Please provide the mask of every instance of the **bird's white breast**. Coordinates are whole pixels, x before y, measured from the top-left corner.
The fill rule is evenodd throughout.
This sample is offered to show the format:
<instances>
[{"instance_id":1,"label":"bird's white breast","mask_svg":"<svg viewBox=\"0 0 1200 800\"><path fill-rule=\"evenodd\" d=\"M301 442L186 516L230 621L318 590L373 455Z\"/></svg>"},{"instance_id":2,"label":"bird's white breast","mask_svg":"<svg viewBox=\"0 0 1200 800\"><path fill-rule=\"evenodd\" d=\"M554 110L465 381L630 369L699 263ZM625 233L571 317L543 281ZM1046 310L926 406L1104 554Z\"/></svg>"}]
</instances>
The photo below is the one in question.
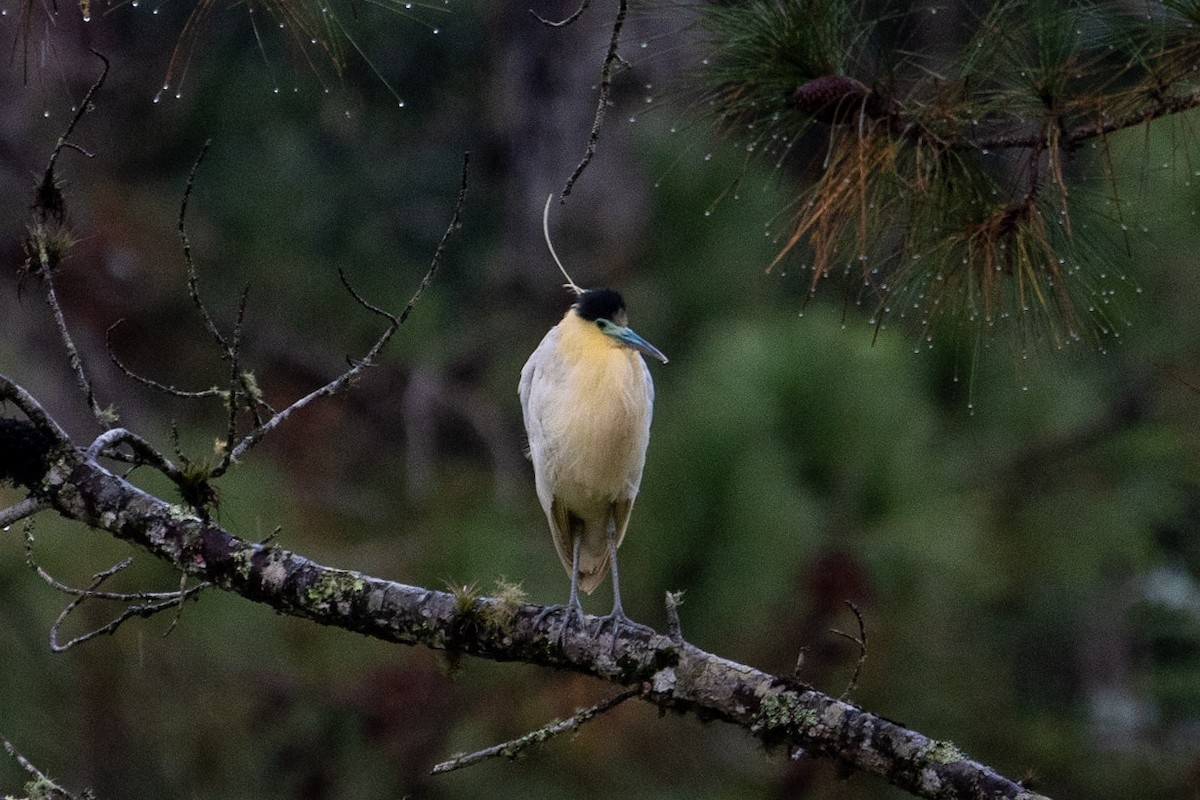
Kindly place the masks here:
<instances>
[{"instance_id":1,"label":"bird's white breast","mask_svg":"<svg viewBox=\"0 0 1200 800\"><path fill-rule=\"evenodd\" d=\"M548 333L523 370L521 391L531 452L539 484L574 507L635 497L642 475L652 413L653 385L640 354L623 347L608 345L602 338L576 343L569 330L565 337L561 328L574 320L566 320Z\"/></svg>"}]
</instances>

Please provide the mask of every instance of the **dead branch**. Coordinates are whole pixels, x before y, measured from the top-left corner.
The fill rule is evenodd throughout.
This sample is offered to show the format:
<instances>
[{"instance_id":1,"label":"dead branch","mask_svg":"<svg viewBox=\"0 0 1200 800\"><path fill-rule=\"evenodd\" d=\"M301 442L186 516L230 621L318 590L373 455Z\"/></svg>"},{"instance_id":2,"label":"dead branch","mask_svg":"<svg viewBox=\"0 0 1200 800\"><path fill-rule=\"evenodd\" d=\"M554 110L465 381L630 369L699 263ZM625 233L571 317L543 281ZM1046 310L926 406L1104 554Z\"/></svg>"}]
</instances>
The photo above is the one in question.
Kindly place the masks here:
<instances>
[{"instance_id":1,"label":"dead branch","mask_svg":"<svg viewBox=\"0 0 1200 800\"><path fill-rule=\"evenodd\" d=\"M867 657L867 637L865 625L862 614L857 605L850 601L844 601L845 605L849 608L856 620L858 628L857 636L849 634L837 629L831 629L831 632L848 640L857 645L859 649L859 653L854 670L845 690L838 698L844 700L849 697L856 687Z\"/></svg>"},{"instance_id":2,"label":"dead branch","mask_svg":"<svg viewBox=\"0 0 1200 800\"><path fill-rule=\"evenodd\" d=\"M48 508L48 504L43 499L35 497L27 497L27 498L5 509L0 509L0 530L6 530L13 524Z\"/></svg>"},{"instance_id":3,"label":"dead branch","mask_svg":"<svg viewBox=\"0 0 1200 800\"><path fill-rule=\"evenodd\" d=\"M43 285L47 302L68 358L70 368L92 414L102 428L110 428L116 418L111 409L101 409L96 399L92 384L69 329L54 286L54 274L67 246L67 235L60 229L65 219L64 202L54 170L59 156L66 147L90 156L86 150L67 141L81 120L92 107L92 99L105 82L110 67L108 59L97 51L91 50L103 63L101 74L89 89L63 134L59 138L36 190L34 209L37 215L26 243L29 261Z\"/></svg>"},{"instance_id":4,"label":"dead branch","mask_svg":"<svg viewBox=\"0 0 1200 800\"><path fill-rule=\"evenodd\" d=\"M453 215L434 253L429 268L409 302L398 317L371 304L352 288L342 273L341 278L347 289L358 303L368 310L388 320L388 326L368 352L365 357L352 363L349 369L326 384L275 413L267 420L252 430L235 446L227 449L227 456L222 466L214 469L211 477L218 478L228 465L235 462L273 430L293 414L319 398L332 396L343 390L366 369L370 367L411 312L438 270L448 241L459 226L467 192L469 157L469 152L463 158L460 187Z\"/></svg>"},{"instance_id":5,"label":"dead branch","mask_svg":"<svg viewBox=\"0 0 1200 800\"><path fill-rule=\"evenodd\" d=\"M50 647L53 652L63 652L101 635L114 633L126 621L134 617L147 618L172 608L182 609L183 603L212 586L204 581L192 587L186 587L186 573L181 581L180 590L165 592L110 592L99 589L106 581L132 564L132 556L94 575L88 588L72 587L56 579L37 563L33 551L33 537L29 525L26 531L26 563L49 586L74 598L63 610L52 625L49 633ZM59 643L59 631L70 615L87 600L102 600L126 603L127 607L107 623L77 636L63 644ZM176 617L168 631L175 627Z\"/></svg>"},{"instance_id":6,"label":"dead branch","mask_svg":"<svg viewBox=\"0 0 1200 800\"><path fill-rule=\"evenodd\" d=\"M46 451L43 477L23 487L52 506L61 516L110 533L167 561L185 573L283 613L400 644L418 645L500 661L516 661L574 671L632 689L653 705L735 724L767 745L833 759L851 768L880 776L919 797L1035 800L1038 796L945 742L936 740L784 676L766 673L647 629L622 628L620 635L590 636L586 631L595 624L570 627L560 638L560 626L538 606L521 605L515 610L498 598L457 598L453 594L320 565L292 551L246 541L203 517L144 492L104 468L82 450L60 441ZM0 375L0 401L28 394Z\"/></svg>"},{"instance_id":7,"label":"dead branch","mask_svg":"<svg viewBox=\"0 0 1200 800\"><path fill-rule=\"evenodd\" d=\"M576 10L568 16L558 21L553 21L540 15L533 9L529 9L530 13L542 24L553 28L565 27L573 23L579 19L586 10L590 4L591 0L581 0L580 4Z\"/></svg>"},{"instance_id":8,"label":"dead branch","mask_svg":"<svg viewBox=\"0 0 1200 800\"><path fill-rule=\"evenodd\" d=\"M217 387L194 391L184 390L171 385L165 384L137 373L127 366L117 355L112 342L112 336L115 330L124 323L124 319L119 319L110 326L106 332L106 346L110 359L119 370L128 378L150 389L172 396L185 399L225 398L227 394Z\"/></svg>"},{"instance_id":9,"label":"dead branch","mask_svg":"<svg viewBox=\"0 0 1200 800\"><path fill-rule=\"evenodd\" d=\"M619 54L621 35L628 8L628 0L619 0L618 10L613 23L609 45L602 65L598 99L584 155L567 181L560 195L560 201L564 202L572 190L574 185L595 156L599 135L611 98L613 71L616 64L622 60ZM575 16L582 13L584 9L581 5ZM573 19L569 18L560 24L566 24Z\"/></svg>"},{"instance_id":10,"label":"dead branch","mask_svg":"<svg viewBox=\"0 0 1200 800\"><path fill-rule=\"evenodd\" d=\"M31 762L18 751L6 737L0 734L0 742L6 754L10 757L33 778L25 787L31 797L45 798L49 800L93 800L94 796L90 790L86 789L77 794L71 793L52 780L42 772Z\"/></svg>"},{"instance_id":11,"label":"dead branch","mask_svg":"<svg viewBox=\"0 0 1200 800\"><path fill-rule=\"evenodd\" d=\"M433 767L430 774L440 774L475 765L489 759L501 757L513 759L530 747L542 744L555 737L564 733L572 733L592 719L611 710L625 701L640 694L640 689L631 689L617 694L578 712L567 719L554 721L538 729L515 739L471 753L458 755Z\"/></svg>"}]
</instances>

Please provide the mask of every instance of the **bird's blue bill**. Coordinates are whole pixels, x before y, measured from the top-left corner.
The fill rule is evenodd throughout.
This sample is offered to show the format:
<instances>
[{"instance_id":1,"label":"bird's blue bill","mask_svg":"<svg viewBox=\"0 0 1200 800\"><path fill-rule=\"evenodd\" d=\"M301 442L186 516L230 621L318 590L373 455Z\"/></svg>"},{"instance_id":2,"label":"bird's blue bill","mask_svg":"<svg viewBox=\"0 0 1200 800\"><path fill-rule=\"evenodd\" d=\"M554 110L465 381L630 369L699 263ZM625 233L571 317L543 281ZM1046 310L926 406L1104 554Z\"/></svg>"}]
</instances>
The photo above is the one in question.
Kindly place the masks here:
<instances>
[{"instance_id":1,"label":"bird's blue bill","mask_svg":"<svg viewBox=\"0 0 1200 800\"><path fill-rule=\"evenodd\" d=\"M604 331L632 348L665 364L669 362L667 357L659 350L628 327L614 326Z\"/></svg>"}]
</instances>

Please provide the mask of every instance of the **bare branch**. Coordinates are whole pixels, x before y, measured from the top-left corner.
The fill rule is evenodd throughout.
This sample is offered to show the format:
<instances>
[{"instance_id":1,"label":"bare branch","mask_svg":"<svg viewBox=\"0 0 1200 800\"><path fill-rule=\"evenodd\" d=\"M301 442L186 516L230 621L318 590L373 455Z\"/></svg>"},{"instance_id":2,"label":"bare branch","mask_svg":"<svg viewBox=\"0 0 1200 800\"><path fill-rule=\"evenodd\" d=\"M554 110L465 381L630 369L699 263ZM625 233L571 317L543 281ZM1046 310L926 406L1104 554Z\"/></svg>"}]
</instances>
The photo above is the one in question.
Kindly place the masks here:
<instances>
[{"instance_id":1,"label":"bare branch","mask_svg":"<svg viewBox=\"0 0 1200 800\"><path fill-rule=\"evenodd\" d=\"M347 291L359 305L368 311L384 318L388 321L390 330L393 331L402 323L397 316L386 310L373 304L364 298L354 287L350 282L343 269L340 266L337 271L340 280Z\"/></svg>"},{"instance_id":2,"label":"bare branch","mask_svg":"<svg viewBox=\"0 0 1200 800\"><path fill-rule=\"evenodd\" d=\"M0 509L0 529L6 529L14 523L31 516L49 507L49 503L42 498L34 497L29 497L5 509Z\"/></svg>"},{"instance_id":3,"label":"bare branch","mask_svg":"<svg viewBox=\"0 0 1200 800\"><path fill-rule=\"evenodd\" d=\"M123 444L129 446L133 452L133 459L117 458L128 463L152 466L179 486L183 479L180 468L159 452L145 440L125 428L114 428L97 437L88 447L86 453L87 457L94 459L100 456L115 458L119 457L116 448Z\"/></svg>"},{"instance_id":4,"label":"bare branch","mask_svg":"<svg viewBox=\"0 0 1200 800\"><path fill-rule=\"evenodd\" d=\"M567 17L559 21L553 21L543 17L537 13L533 8L529 9L530 13L542 24L547 26L556 28L565 27L573 23L578 20L590 5L591 0L582 0L578 8L571 14Z\"/></svg>"},{"instance_id":5,"label":"bare branch","mask_svg":"<svg viewBox=\"0 0 1200 800\"><path fill-rule=\"evenodd\" d=\"M206 330L219 347L224 358L230 358L230 348L225 338L217 327L200 295L198 273L192 256L190 242L186 228L186 219L188 206L195 183L198 170L212 143L210 139L205 141L190 171L181 203L177 226L182 245L187 274L189 294L204 323Z\"/></svg>"},{"instance_id":6,"label":"bare branch","mask_svg":"<svg viewBox=\"0 0 1200 800\"><path fill-rule=\"evenodd\" d=\"M0 740L6 753L11 757L25 770L36 779L48 782L48 778L30 762L18 752L8 739L0 734Z\"/></svg>"},{"instance_id":7,"label":"bare branch","mask_svg":"<svg viewBox=\"0 0 1200 800\"><path fill-rule=\"evenodd\" d=\"M149 388L176 397L188 399L219 398L225 397L226 393L221 389L214 387L205 390L193 391L182 390L170 385L164 384L136 373L121 361L115 352L112 341L112 334L125 321L120 318L110 326L106 333L106 346L111 360L128 378Z\"/></svg>"},{"instance_id":8,"label":"bare branch","mask_svg":"<svg viewBox=\"0 0 1200 800\"><path fill-rule=\"evenodd\" d=\"M1040 797L964 754L950 742L938 741L786 677L762 672L645 628L623 628L615 641L587 633L599 622L594 616L565 632L537 606L513 604L500 598L477 597L465 604L452 593L406 585L360 573L323 566L293 552L243 540L199 515L181 514L179 508L134 487L95 463L85 452L72 448L57 452L38 483L57 513L128 541L175 565L181 571L284 613L396 643L414 644L501 661L515 661L569 670L637 690L642 698L662 708L733 723L767 744L792 752L800 748L812 756L832 758L851 768L875 774L918 796L947 800L951 798L1033 800Z\"/></svg>"},{"instance_id":9,"label":"bare branch","mask_svg":"<svg viewBox=\"0 0 1200 800\"><path fill-rule=\"evenodd\" d=\"M213 585L209 583L201 583L182 591L169 593L170 599L155 603L129 605L117 616L104 625L72 638L61 644L58 635L61 626L72 612L93 594L85 594L70 603L60 614L50 629L50 647L55 652L61 653L99 636L113 633L126 621L135 617L147 618L163 611L177 607L181 608L184 602L201 591ZM168 632L176 626L178 616L172 622Z\"/></svg>"},{"instance_id":10,"label":"bare branch","mask_svg":"<svg viewBox=\"0 0 1200 800\"><path fill-rule=\"evenodd\" d=\"M851 694L856 687L863 666L867 657L867 636L864 622L861 612L855 603L847 600L845 604L852 612L857 622L859 632L856 637L836 629L831 629L831 632L845 638L859 646L859 655L851 678L846 688L838 698L844 700Z\"/></svg>"},{"instance_id":11,"label":"bare branch","mask_svg":"<svg viewBox=\"0 0 1200 800\"><path fill-rule=\"evenodd\" d=\"M67 353L69 366L75 375L77 383L84 394L87 405L101 427L108 428L115 422L112 413L101 409L95 398L94 391L68 327L54 287L51 259L43 243L37 247L38 255L41 266L39 273L45 288L47 302L54 318L56 327ZM44 232L40 222L34 232L35 240L43 238Z\"/></svg>"},{"instance_id":12,"label":"bare branch","mask_svg":"<svg viewBox=\"0 0 1200 800\"><path fill-rule=\"evenodd\" d=\"M254 409L254 398L249 395L249 389L241 372L239 360L242 333L249 290L248 284L243 290L238 306L232 341L229 350L230 373L228 395L228 421L222 459L217 469L223 472L227 469L233 457L233 450L237 436L237 421L240 408L240 398L243 392L247 393L246 403L249 408Z\"/></svg>"},{"instance_id":13,"label":"bare branch","mask_svg":"<svg viewBox=\"0 0 1200 800\"><path fill-rule=\"evenodd\" d=\"M92 85L79 105L74 116L64 132L60 137L56 146L52 153L47 167L44 174L48 177L52 176L56 161L64 148L76 149L87 157L91 157L90 153L77 145L67 141L85 114L93 108L92 103L93 98L103 85L107 77L110 67L109 59L95 49L88 48L103 64L103 68L99 77Z\"/></svg>"},{"instance_id":14,"label":"bare branch","mask_svg":"<svg viewBox=\"0 0 1200 800\"><path fill-rule=\"evenodd\" d=\"M580 711L565 720L557 720L516 739L471 753L456 756L433 767L431 774L441 774L477 764L488 759L502 757L514 759L525 750L535 745L542 744L558 735L575 732L590 720L614 708L627 700L640 694L640 689L630 689L608 698L594 705Z\"/></svg>"},{"instance_id":15,"label":"bare branch","mask_svg":"<svg viewBox=\"0 0 1200 800\"><path fill-rule=\"evenodd\" d=\"M87 151L68 143L69 138L83 117L92 107L92 99L105 82L109 69L109 60L97 51L91 50L103 63L101 74L91 86L66 129L59 138L36 190L34 208L37 214L26 244L31 264L36 263L36 273L43 283L47 301L60 337L67 354L69 366L92 414L102 428L111 427L115 418L111 410L101 409L95 398L94 390L68 326L54 286L54 274L67 244L67 237L58 227L62 224L65 214L63 200L54 171L58 158L65 148L70 147L88 155Z\"/></svg>"},{"instance_id":16,"label":"bare branch","mask_svg":"<svg viewBox=\"0 0 1200 800\"><path fill-rule=\"evenodd\" d=\"M453 216L440 241L431 260L429 269L408 304L399 316L399 324L403 324L406 320L439 268L442 256L449 239L459 227L468 189L468 176L470 157L470 152L465 152L463 156L459 190Z\"/></svg>"},{"instance_id":17,"label":"bare branch","mask_svg":"<svg viewBox=\"0 0 1200 800\"><path fill-rule=\"evenodd\" d=\"M585 154L566 183L560 195L560 201L565 202L566 197L571 193L573 186L594 157L601 127L611 98L612 80L614 65L622 60L618 52L622 28L627 14L628 0L619 0L619 6L613 25L610 41L602 67L598 98L592 126L586 146Z\"/></svg>"},{"instance_id":18,"label":"bare branch","mask_svg":"<svg viewBox=\"0 0 1200 800\"><path fill-rule=\"evenodd\" d=\"M77 795L66 790L43 773L17 750L6 737L0 734L0 743L7 755L11 758L34 779L26 788L37 791L37 797L44 798L48 800L90 800L94 797L91 792L85 789Z\"/></svg>"},{"instance_id":19,"label":"bare branch","mask_svg":"<svg viewBox=\"0 0 1200 800\"><path fill-rule=\"evenodd\" d=\"M5 375L0 375L0 402L7 401L13 402L36 427L40 432L51 437L55 443L61 446L70 446L70 439L57 422L50 417L37 400L22 387L10 380Z\"/></svg>"},{"instance_id":20,"label":"bare branch","mask_svg":"<svg viewBox=\"0 0 1200 800\"><path fill-rule=\"evenodd\" d=\"M235 447L227 450L227 457L223 463L213 470L212 478L220 477L230 464L234 463L267 435L293 414L319 398L331 396L341 391L371 365L386 346L398 328L412 311L439 268L447 242L459 226L467 192L469 153L465 153L463 160L460 187L453 215L433 255L430 266L414 294L401 314L397 317L371 304L352 288L343 274L341 279L356 301L369 310L388 319L389 325L362 360L353 363L347 371L283 409L273 414L271 418L249 432Z\"/></svg>"},{"instance_id":21,"label":"bare branch","mask_svg":"<svg viewBox=\"0 0 1200 800\"><path fill-rule=\"evenodd\" d=\"M134 617L146 618L174 607L182 608L183 603L203 590L211 587L212 583L202 582L190 588L186 587L186 573L182 574L180 590L167 592L104 592L99 587L107 580L129 566L134 559L127 558L109 568L94 575L92 584L86 590L70 586L59 581L43 569L34 559L32 534L26 531L26 562L42 580L55 589L74 598L57 617L49 632L50 646L53 652L62 652L102 635L114 633L125 621ZM68 640L65 644L60 644L59 631L70 615L88 599L122 602L130 604L122 612L104 625ZM175 627L178 617L172 622L168 632Z\"/></svg>"}]
</instances>

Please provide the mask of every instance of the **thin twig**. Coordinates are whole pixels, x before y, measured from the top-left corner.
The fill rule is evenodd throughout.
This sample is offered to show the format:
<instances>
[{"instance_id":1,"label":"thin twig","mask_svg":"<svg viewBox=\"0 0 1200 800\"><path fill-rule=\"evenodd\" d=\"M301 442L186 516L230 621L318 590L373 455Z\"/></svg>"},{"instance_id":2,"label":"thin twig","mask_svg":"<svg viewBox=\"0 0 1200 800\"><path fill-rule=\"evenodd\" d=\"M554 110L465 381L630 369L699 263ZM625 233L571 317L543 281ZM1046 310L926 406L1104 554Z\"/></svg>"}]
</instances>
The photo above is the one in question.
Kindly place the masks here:
<instances>
[{"instance_id":1,"label":"thin twig","mask_svg":"<svg viewBox=\"0 0 1200 800\"><path fill-rule=\"evenodd\" d=\"M163 639L176 629L180 620L181 620L184 608L184 604L182 601L178 604L176 612L173 616L170 623L163 634ZM180 579L179 588L177 591L178 595L183 596L187 590L186 584L189 576L186 572L180 570ZM211 586L211 584L201 584L204 585Z\"/></svg>"},{"instance_id":2,"label":"thin twig","mask_svg":"<svg viewBox=\"0 0 1200 800\"><path fill-rule=\"evenodd\" d=\"M403 324L413 309L439 268L442 256L449 238L458 229L467 194L470 151L464 153L461 170L460 185L452 218L441 238L433 256L428 270L408 304L399 316L399 324Z\"/></svg>"},{"instance_id":3,"label":"thin twig","mask_svg":"<svg viewBox=\"0 0 1200 800\"><path fill-rule=\"evenodd\" d=\"M196 391L182 390L170 385L164 384L136 373L120 360L116 354L112 341L112 334L118 327L124 323L124 319L119 319L106 330L106 346L111 361L129 378L151 389L180 398L197 399L225 396L225 392L217 387Z\"/></svg>"},{"instance_id":4,"label":"thin twig","mask_svg":"<svg viewBox=\"0 0 1200 800\"><path fill-rule=\"evenodd\" d=\"M668 591L665 596L665 605L668 623L668 634L673 641L678 642L684 641L681 629L681 623L678 608L683 602L683 591L672 592Z\"/></svg>"},{"instance_id":5,"label":"thin twig","mask_svg":"<svg viewBox=\"0 0 1200 800\"><path fill-rule=\"evenodd\" d=\"M473 765L492 758L502 757L513 759L530 746L543 743L556 736L574 731L595 717L608 711L627 700L640 694L640 689L630 689L606 699L564 720L558 720L516 739L471 753L457 756L434 766L430 774L441 774Z\"/></svg>"},{"instance_id":6,"label":"thin twig","mask_svg":"<svg viewBox=\"0 0 1200 800\"><path fill-rule=\"evenodd\" d=\"M212 472L211 478L220 477L229 465L235 462L292 414L303 408L316 399L333 395L341 391L371 365L386 346L398 328L407 318L438 270L448 240L458 228L465 201L468 183L469 153L464 154L460 187L453 215L435 251L429 268L414 294L401 314L397 317L369 303L351 287L343 274L341 279L356 301L365 308L388 319L389 326L361 360L354 362L347 371L283 409L273 414L271 418L249 432L235 447L228 451L228 458Z\"/></svg>"},{"instance_id":7,"label":"thin twig","mask_svg":"<svg viewBox=\"0 0 1200 800\"><path fill-rule=\"evenodd\" d=\"M5 736L0 735L0 743L7 754L23 769L33 777L33 782L40 792L39 797L51 798L49 800L84 800L93 796L89 790L85 790L78 795L73 794L60 786L42 772L18 751Z\"/></svg>"},{"instance_id":8,"label":"thin twig","mask_svg":"<svg viewBox=\"0 0 1200 800\"><path fill-rule=\"evenodd\" d=\"M18 752L8 739L0 734L0 740L6 753L11 757L25 770L36 779L43 781L50 780L34 765Z\"/></svg>"},{"instance_id":9,"label":"thin twig","mask_svg":"<svg viewBox=\"0 0 1200 800\"><path fill-rule=\"evenodd\" d=\"M39 213L31 232L31 242L38 265L38 274L44 285L47 303L51 310L58 331L68 357L68 363L85 398L88 408L102 428L109 428L114 423L112 412L101 409L95 398L94 390L68 326L54 286L54 271L58 257L52 254L49 244L51 216L60 224L63 219L63 204L54 172L59 155L68 145L68 139L84 116L92 107L92 99L105 82L110 67L108 59L97 51L91 50L103 63L101 74L89 89L64 132L60 135L36 192L37 200L34 207ZM87 155L87 151L72 145L71 147Z\"/></svg>"},{"instance_id":10,"label":"thin twig","mask_svg":"<svg viewBox=\"0 0 1200 800\"><path fill-rule=\"evenodd\" d=\"M111 577L131 565L134 560L130 557L94 575L91 585L85 589L70 586L61 582L47 572L37 563L33 553L33 536L26 531L26 562L48 585L74 598L61 612L51 627L49 634L51 651L63 652L99 636L113 633L127 620L134 617L146 618L173 607L181 607L191 597L212 586L210 582L202 582L190 588L184 588L185 573L179 590L167 592L112 592L100 591L99 587ZM130 604L119 614L104 625L73 638L61 645L59 641L59 631L70 615L88 599L122 602ZM167 634L175 627L178 617L168 627Z\"/></svg>"},{"instance_id":11,"label":"thin twig","mask_svg":"<svg viewBox=\"0 0 1200 800\"><path fill-rule=\"evenodd\" d=\"M181 593L171 592L175 596L168 600L145 605L137 604L130 605L117 616L104 625L75 637L60 645L58 637L58 631L67 618L88 596L81 597L73 601L64 609L50 629L50 647L53 652L61 653L102 635L114 633L124 622L134 617L147 618L155 614L182 604L193 595L212 585L207 583L195 586ZM174 620L167 632L174 628Z\"/></svg>"},{"instance_id":12,"label":"thin twig","mask_svg":"<svg viewBox=\"0 0 1200 800\"><path fill-rule=\"evenodd\" d=\"M87 457L95 459L100 456L115 457L115 449L123 444L128 445L134 453L134 459L129 463L142 464L152 466L178 485L182 477L180 468L156 450L153 446L136 434L124 428L113 428L97 437L89 446L86 452ZM120 458L118 460L126 461L128 459Z\"/></svg>"},{"instance_id":13,"label":"thin twig","mask_svg":"<svg viewBox=\"0 0 1200 800\"><path fill-rule=\"evenodd\" d=\"M857 637L836 629L831 629L832 633L845 638L859 646L859 656L850 680L846 688L840 696L840 700L846 699L855 689L867 656L867 636L862 615L858 607L852 602L847 600L843 602L854 615L857 622L859 632Z\"/></svg>"},{"instance_id":14,"label":"thin twig","mask_svg":"<svg viewBox=\"0 0 1200 800\"><path fill-rule=\"evenodd\" d=\"M39 402L22 387L0 374L0 401L12 401L40 431L51 436L59 446L71 446L71 442L68 436L53 418L52 419Z\"/></svg>"},{"instance_id":15,"label":"thin twig","mask_svg":"<svg viewBox=\"0 0 1200 800\"><path fill-rule=\"evenodd\" d=\"M207 331L221 349L223 358L230 358L230 346L217 327L200 295L198 273L192 256L190 242L186 228L186 219L189 202L196 180L198 170L212 143L210 139L205 141L190 171L181 203L178 219L178 230L181 241L186 268L189 294L203 321Z\"/></svg>"},{"instance_id":16,"label":"thin twig","mask_svg":"<svg viewBox=\"0 0 1200 800\"><path fill-rule=\"evenodd\" d=\"M228 418L223 455L219 467L223 471L228 468L237 435L237 422L241 393L248 390L239 371L239 361L242 333L249 290L249 284L243 290L238 306L232 341L229 351L230 374L228 396ZM248 397L246 406L253 407L253 399Z\"/></svg>"},{"instance_id":17,"label":"thin twig","mask_svg":"<svg viewBox=\"0 0 1200 800\"><path fill-rule=\"evenodd\" d=\"M91 154L82 148L67 141L85 114L92 109L92 100L104 83L110 68L110 63L107 57L95 49L89 48L92 53L103 62L103 68L99 77L88 90L65 131L60 137L52 154L45 172L46 176L51 176L60 153L65 148L74 149L90 158Z\"/></svg>"},{"instance_id":18,"label":"thin twig","mask_svg":"<svg viewBox=\"0 0 1200 800\"><path fill-rule=\"evenodd\" d=\"M0 509L0 529L6 529L11 525L23 519L39 512L49 507L49 503L42 498L34 497L29 497L7 508Z\"/></svg>"},{"instance_id":19,"label":"thin twig","mask_svg":"<svg viewBox=\"0 0 1200 800\"><path fill-rule=\"evenodd\" d=\"M553 21L543 17L537 13L533 8L529 9L530 13L542 24L550 27L559 28L568 26L578 20L590 5L591 0L583 0L574 12L567 17L559 21Z\"/></svg>"},{"instance_id":20,"label":"thin twig","mask_svg":"<svg viewBox=\"0 0 1200 800\"><path fill-rule=\"evenodd\" d=\"M566 197L571 193L573 186L594 157L600 130L611 98L613 66L619 61L623 62L618 53L621 31L628 11L628 0L619 0L619 6L613 25L610 41L602 67L598 99L592 125L584 155L567 181L560 195L560 201L565 202Z\"/></svg>"},{"instance_id":21,"label":"thin twig","mask_svg":"<svg viewBox=\"0 0 1200 800\"><path fill-rule=\"evenodd\" d=\"M68 363L76 378L77 383L84 394L86 402L93 415L102 428L109 428L114 422L111 412L107 412L100 408L95 398L93 387L85 369L80 355L67 326L64 314L55 291L50 260L43 243L38 245L38 251L41 269L38 271L45 288L47 302L54 317L55 323L68 356ZM44 235L44 227L39 222L35 234L35 239L41 239Z\"/></svg>"}]
</instances>

